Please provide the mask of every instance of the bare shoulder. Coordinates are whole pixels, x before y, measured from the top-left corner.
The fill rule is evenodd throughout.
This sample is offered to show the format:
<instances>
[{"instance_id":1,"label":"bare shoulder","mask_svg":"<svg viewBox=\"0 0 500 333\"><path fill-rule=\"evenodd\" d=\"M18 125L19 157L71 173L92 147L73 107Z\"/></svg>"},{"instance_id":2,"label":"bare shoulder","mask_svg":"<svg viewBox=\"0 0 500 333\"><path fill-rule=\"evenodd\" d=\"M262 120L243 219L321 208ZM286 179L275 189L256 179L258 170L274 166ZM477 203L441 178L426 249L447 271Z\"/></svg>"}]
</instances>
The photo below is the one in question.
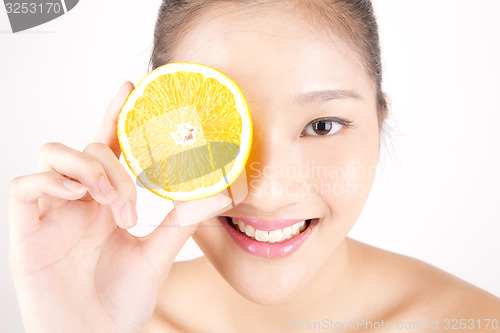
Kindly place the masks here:
<instances>
[{"instance_id":1,"label":"bare shoulder","mask_svg":"<svg viewBox=\"0 0 500 333\"><path fill-rule=\"evenodd\" d=\"M165 282L158 292L158 297L154 313L144 328L142 333L170 332L174 333L189 332L202 332L206 333L226 331L232 332L229 321L220 321L220 316L228 310L226 303L219 301L215 302L212 300L219 300L222 295L230 289L224 284L223 279L204 256L196 259L174 263Z\"/></svg>"},{"instance_id":2,"label":"bare shoulder","mask_svg":"<svg viewBox=\"0 0 500 333\"><path fill-rule=\"evenodd\" d=\"M419 260L387 251L352 240L350 240L351 248L356 254L364 273L366 286L363 300L376 305L373 320L413 325L414 331L423 332L432 332L459 329L462 324L459 319L466 320L467 332L500 332L500 327L493 328L493 319L500 325L500 299L491 294L431 265ZM205 328L220 328L221 322L212 322L228 311L223 302L206 302L207 299L219 299L228 292L228 286L221 282L221 278L204 257L189 261L174 263L168 278L159 292L157 305L154 313L142 333L163 332L197 332L201 328L195 326L202 322ZM193 320L193 313L196 313L196 320ZM401 331L412 331L412 329L405 329Z\"/></svg>"},{"instance_id":3,"label":"bare shoulder","mask_svg":"<svg viewBox=\"0 0 500 333\"><path fill-rule=\"evenodd\" d=\"M487 323L485 319L499 321L499 327L491 332L500 332L500 299L493 295L475 286L436 267L416 259L377 248L352 240L354 250L360 252L372 271L373 283L383 287L377 292L384 293L389 292L392 296L387 304L390 304L384 316L392 321L420 321L426 323L432 320L439 320L441 330L447 321L458 319L458 326L460 319L470 319L468 331L474 331L481 323L476 320L483 320L483 325ZM483 327L478 331L487 332L491 331ZM471 324L474 319L476 324Z\"/></svg>"},{"instance_id":4,"label":"bare shoulder","mask_svg":"<svg viewBox=\"0 0 500 333\"><path fill-rule=\"evenodd\" d=\"M202 302L206 293L206 282L203 277L207 277L205 258L201 257L193 260L180 262L174 262L167 279L159 291L156 307L152 316L142 331L142 333L173 332L171 333L190 332L195 332L199 330L199 327L187 327L190 325L196 325L196 321L192 320L194 311L199 321L203 315Z\"/></svg>"}]
</instances>

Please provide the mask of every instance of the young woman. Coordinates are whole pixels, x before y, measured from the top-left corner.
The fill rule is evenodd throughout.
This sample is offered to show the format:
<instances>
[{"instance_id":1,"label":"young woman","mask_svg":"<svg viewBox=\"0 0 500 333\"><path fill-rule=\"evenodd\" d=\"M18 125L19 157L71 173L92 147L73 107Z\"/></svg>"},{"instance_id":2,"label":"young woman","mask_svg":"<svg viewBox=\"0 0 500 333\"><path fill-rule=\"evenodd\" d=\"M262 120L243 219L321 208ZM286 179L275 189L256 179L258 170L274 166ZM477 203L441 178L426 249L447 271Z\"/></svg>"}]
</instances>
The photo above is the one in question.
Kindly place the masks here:
<instances>
[{"instance_id":1,"label":"young woman","mask_svg":"<svg viewBox=\"0 0 500 333\"><path fill-rule=\"evenodd\" d=\"M226 1L163 1L155 30L155 45L151 59L153 68L172 61L199 62L222 71L238 83L249 103L254 129L254 141L247 167L248 196L233 208L220 195L194 202L200 215L181 222L175 208L152 234L138 239L125 230L137 222L135 184L118 160L120 150L116 135L116 118L133 85L129 82L123 84L106 112L98 137L81 152L56 142L42 146L38 173L15 178L10 185L11 266L26 332L285 332L299 329L351 331L387 330L404 331L444 331L455 327L468 331L493 332L499 330L500 299L427 264L348 239L347 235L359 216L370 191L378 161L380 132L388 108L381 87L382 78L377 26L369 0ZM191 235L206 256L187 262L172 263L178 251ZM224 213L202 221L198 218L225 208Z\"/></svg>"}]
</instances>

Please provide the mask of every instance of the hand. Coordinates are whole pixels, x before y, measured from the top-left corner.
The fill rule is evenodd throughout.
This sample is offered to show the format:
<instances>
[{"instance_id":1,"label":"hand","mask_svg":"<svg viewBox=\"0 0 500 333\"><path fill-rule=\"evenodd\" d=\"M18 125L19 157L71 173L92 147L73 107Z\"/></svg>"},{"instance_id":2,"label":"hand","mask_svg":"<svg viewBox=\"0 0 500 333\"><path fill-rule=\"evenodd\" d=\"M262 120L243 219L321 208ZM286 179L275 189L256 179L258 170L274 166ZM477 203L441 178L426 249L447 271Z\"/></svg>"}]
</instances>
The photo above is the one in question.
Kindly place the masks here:
<instances>
[{"instance_id":1,"label":"hand","mask_svg":"<svg viewBox=\"0 0 500 333\"><path fill-rule=\"evenodd\" d=\"M173 261L184 243L196 229L198 222L230 204L227 197L218 195L188 203L196 206L199 215L183 216L190 221L179 221L175 208L168 214L158 228L148 236L140 238L132 236L125 229L136 225L136 189L133 181L119 161L120 149L116 133L117 117L126 98L134 88L133 83L125 82L108 108L96 139L81 152L59 143L49 143L44 145L40 152L38 173L14 178L9 185L9 217L10 235L9 262L26 332L139 332L153 313L159 288L167 277Z\"/></svg>"}]
</instances>

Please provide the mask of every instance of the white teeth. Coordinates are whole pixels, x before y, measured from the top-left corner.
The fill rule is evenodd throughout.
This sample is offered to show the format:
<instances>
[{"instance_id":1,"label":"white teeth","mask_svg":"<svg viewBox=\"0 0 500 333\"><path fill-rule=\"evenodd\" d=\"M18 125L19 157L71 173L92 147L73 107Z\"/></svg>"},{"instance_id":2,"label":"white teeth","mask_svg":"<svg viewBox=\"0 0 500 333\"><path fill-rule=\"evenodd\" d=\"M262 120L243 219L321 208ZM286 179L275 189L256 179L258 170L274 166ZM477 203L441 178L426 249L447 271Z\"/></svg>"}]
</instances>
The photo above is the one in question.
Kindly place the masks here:
<instances>
[{"instance_id":1,"label":"white teeth","mask_svg":"<svg viewBox=\"0 0 500 333\"><path fill-rule=\"evenodd\" d=\"M257 229L247 224L240 220L235 218L231 218L231 220L236 229L245 234L249 237L257 240L263 242L275 243L283 241L291 238L297 235L306 229L306 222L304 221L299 222L291 226L286 227L286 228L269 231L265 231Z\"/></svg>"},{"instance_id":2,"label":"white teeth","mask_svg":"<svg viewBox=\"0 0 500 333\"><path fill-rule=\"evenodd\" d=\"M281 230L283 230L282 235L284 240L291 238L292 234L291 227L287 227L283 229Z\"/></svg>"},{"instance_id":3,"label":"white teeth","mask_svg":"<svg viewBox=\"0 0 500 333\"><path fill-rule=\"evenodd\" d=\"M269 242L274 243L274 242L278 242L282 240L282 230L280 229L277 230L269 231Z\"/></svg>"},{"instance_id":4,"label":"white teeth","mask_svg":"<svg viewBox=\"0 0 500 333\"><path fill-rule=\"evenodd\" d=\"M264 231L256 229L255 232L255 239L259 241L266 242L267 242L269 238L269 234L268 231Z\"/></svg>"},{"instance_id":5,"label":"white teeth","mask_svg":"<svg viewBox=\"0 0 500 333\"><path fill-rule=\"evenodd\" d=\"M245 231L246 235L252 238L256 237L255 236L255 228L249 225L247 225Z\"/></svg>"},{"instance_id":6,"label":"white teeth","mask_svg":"<svg viewBox=\"0 0 500 333\"><path fill-rule=\"evenodd\" d=\"M246 225L243 221L238 220L238 224L239 230L243 233L245 233Z\"/></svg>"},{"instance_id":7,"label":"white teeth","mask_svg":"<svg viewBox=\"0 0 500 333\"><path fill-rule=\"evenodd\" d=\"M303 221L299 223L299 228L300 232L304 230L305 230L306 227L305 222L306 221Z\"/></svg>"}]
</instances>

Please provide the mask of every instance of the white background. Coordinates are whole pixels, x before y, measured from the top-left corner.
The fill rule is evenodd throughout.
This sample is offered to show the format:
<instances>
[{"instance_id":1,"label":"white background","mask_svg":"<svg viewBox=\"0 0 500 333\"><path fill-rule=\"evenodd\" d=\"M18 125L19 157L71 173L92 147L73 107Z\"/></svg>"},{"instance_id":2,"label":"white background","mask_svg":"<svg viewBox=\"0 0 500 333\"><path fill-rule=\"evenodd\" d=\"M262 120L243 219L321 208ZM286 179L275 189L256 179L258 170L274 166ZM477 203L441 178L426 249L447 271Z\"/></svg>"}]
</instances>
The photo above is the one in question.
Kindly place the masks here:
<instances>
[{"instance_id":1,"label":"white background","mask_svg":"<svg viewBox=\"0 0 500 333\"><path fill-rule=\"evenodd\" d=\"M359 221L350 234L353 238L393 251L422 259L500 297L500 214L498 210L500 195L500 110L498 99L500 94L499 1L415 0L373 0L379 22L385 75L384 88L391 100L390 116L384 138L380 167L372 193ZM0 332L22 332L21 323L7 263L8 234L7 219L7 183L14 176L35 172L39 148L46 142L57 141L80 150L93 139L105 108L123 81L130 80L135 83L147 73L147 65L152 46L153 29L160 1L119 0L109 1L84 0L67 14L51 22L24 32L12 34L4 7L0 6L0 151L1 156L0 233ZM132 230L137 235L150 232L170 208L170 202L139 189L139 226ZM190 240L178 256L177 260L185 260L202 254Z\"/></svg>"}]
</instances>

